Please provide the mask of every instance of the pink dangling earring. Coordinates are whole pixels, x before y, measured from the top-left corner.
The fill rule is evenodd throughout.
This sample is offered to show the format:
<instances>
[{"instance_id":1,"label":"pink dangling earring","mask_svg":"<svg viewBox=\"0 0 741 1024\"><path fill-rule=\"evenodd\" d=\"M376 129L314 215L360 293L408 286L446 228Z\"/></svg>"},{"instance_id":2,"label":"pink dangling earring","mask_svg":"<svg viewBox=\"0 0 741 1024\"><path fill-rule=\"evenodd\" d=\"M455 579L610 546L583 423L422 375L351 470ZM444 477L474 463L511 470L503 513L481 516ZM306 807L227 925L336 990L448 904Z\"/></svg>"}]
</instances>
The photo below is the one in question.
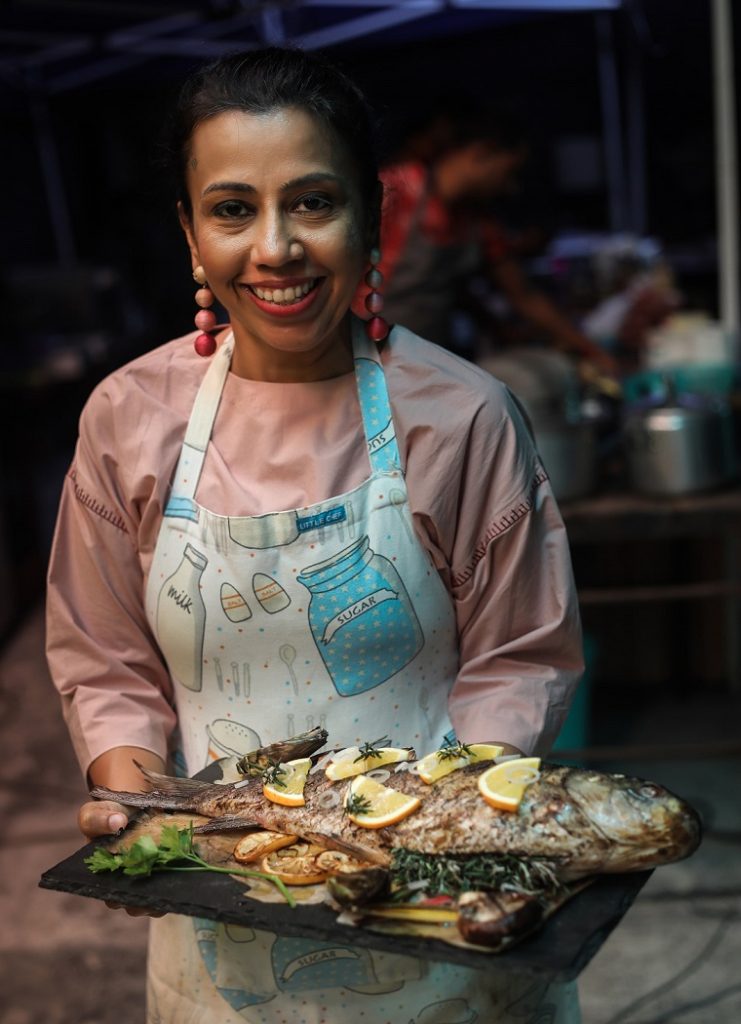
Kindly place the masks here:
<instances>
[{"instance_id":1,"label":"pink dangling earring","mask_svg":"<svg viewBox=\"0 0 741 1024\"><path fill-rule=\"evenodd\" d=\"M217 320L216 314L209 307L214 303L214 296L207 284L206 274L203 267L199 265L193 271L193 279L201 286L196 293L195 300L200 309L195 317L195 325L201 332L194 341L194 347L197 354L203 357L209 357L215 352L217 345L212 332L216 326Z\"/></svg>"},{"instance_id":2,"label":"pink dangling earring","mask_svg":"<svg viewBox=\"0 0 741 1024\"><path fill-rule=\"evenodd\" d=\"M383 309L383 298L379 290L383 282L383 276L377 266L381 261L381 254L378 248L373 248L370 254L371 267L365 278L365 282L371 289L365 299L365 307L372 315L365 325L367 336L373 341L380 343L388 336L389 326L385 319L379 315Z\"/></svg>"}]
</instances>

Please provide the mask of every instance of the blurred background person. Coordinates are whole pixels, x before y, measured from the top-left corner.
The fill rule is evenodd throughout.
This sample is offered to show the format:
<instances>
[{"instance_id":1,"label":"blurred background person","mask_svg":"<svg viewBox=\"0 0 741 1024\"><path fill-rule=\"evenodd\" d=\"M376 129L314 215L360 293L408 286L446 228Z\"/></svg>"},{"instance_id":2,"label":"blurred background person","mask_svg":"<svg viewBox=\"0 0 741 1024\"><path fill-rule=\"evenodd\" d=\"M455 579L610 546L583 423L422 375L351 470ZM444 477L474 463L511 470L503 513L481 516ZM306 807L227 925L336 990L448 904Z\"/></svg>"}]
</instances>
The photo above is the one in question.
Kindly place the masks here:
<instances>
[{"instance_id":1,"label":"blurred background person","mask_svg":"<svg viewBox=\"0 0 741 1024\"><path fill-rule=\"evenodd\" d=\"M524 339L561 352L604 373L615 373L616 364L612 356L576 327L545 293L532 285L521 262L545 243L546 235L529 229L520 235L507 231L494 213L493 204L516 191L518 175L528 156L528 144L518 121L504 110L479 109L459 98L437 107L434 114L420 121L409 133L382 172L384 195L380 269L384 277L385 317L429 337L442 346L474 359L511 344L511 338L491 299L496 293L526 326Z\"/></svg>"}]
</instances>

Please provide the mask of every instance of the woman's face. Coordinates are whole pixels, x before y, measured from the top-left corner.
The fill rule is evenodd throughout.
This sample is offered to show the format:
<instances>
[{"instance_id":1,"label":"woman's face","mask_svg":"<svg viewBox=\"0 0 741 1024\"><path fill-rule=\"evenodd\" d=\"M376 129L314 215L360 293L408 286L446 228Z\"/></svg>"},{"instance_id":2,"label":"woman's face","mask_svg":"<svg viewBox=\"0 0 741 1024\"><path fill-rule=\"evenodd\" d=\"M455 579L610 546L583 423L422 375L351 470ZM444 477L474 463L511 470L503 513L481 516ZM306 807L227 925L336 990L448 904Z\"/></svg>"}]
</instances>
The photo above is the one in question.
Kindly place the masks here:
<instances>
[{"instance_id":1,"label":"woman's face","mask_svg":"<svg viewBox=\"0 0 741 1024\"><path fill-rule=\"evenodd\" d=\"M286 108L259 115L238 111L224 112L198 125L192 136L186 177L192 206L191 219L180 211L194 266L202 265L212 292L228 312L237 343L233 365L236 372L248 376L280 377L330 375L347 369L347 312L367 260L362 202L351 158L330 129L302 109Z\"/></svg>"}]
</instances>

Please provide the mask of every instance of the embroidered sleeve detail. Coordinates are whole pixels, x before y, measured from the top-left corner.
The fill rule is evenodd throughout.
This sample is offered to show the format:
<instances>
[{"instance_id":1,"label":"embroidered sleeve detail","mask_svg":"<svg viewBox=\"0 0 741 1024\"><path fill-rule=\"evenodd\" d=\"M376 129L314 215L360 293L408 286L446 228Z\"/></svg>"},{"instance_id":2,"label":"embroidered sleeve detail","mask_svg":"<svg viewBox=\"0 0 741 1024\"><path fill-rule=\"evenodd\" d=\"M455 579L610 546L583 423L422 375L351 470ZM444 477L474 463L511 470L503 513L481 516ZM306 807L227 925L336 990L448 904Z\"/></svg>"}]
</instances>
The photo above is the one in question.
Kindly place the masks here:
<instances>
[{"instance_id":1,"label":"embroidered sleeve detail","mask_svg":"<svg viewBox=\"0 0 741 1024\"><path fill-rule=\"evenodd\" d=\"M125 522L121 515L113 509L108 508L105 504L99 501L78 484L74 469L69 475L73 484L75 496L79 502L94 514L98 516L118 529L125 534L129 532Z\"/></svg>"},{"instance_id":2,"label":"embroidered sleeve detail","mask_svg":"<svg viewBox=\"0 0 741 1024\"><path fill-rule=\"evenodd\" d=\"M452 584L456 587L463 585L471 579L479 562L484 556L490 543L504 533L530 513L534 505L535 493L540 485L548 479L547 473L542 469L535 474L527 497L506 512L491 523L481 541L477 544L470 562L460 571L452 576Z\"/></svg>"}]
</instances>

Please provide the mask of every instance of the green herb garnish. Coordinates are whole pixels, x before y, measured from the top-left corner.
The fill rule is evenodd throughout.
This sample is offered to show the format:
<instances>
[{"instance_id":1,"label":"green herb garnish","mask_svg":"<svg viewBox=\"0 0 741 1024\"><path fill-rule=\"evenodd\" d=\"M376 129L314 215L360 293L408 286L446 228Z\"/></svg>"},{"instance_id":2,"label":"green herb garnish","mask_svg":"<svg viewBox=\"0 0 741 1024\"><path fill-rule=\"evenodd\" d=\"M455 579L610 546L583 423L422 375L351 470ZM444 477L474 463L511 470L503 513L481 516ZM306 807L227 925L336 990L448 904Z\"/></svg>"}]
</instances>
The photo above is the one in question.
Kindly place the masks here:
<instances>
[{"instance_id":1,"label":"green herb garnish","mask_svg":"<svg viewBox=\"0 0 741 1024\"><path fill-rule=\"evenodd\" d=\"M395 848L391 870L394 887L394 899L404 901L425 882L423 889L426 896L442 894L456 896L465 891L507 891L535 895L541 895L560 891L562 886L551 864L545 860L532 859L524 860L507 854L445 855L431 855ZM415 882L413 889L407 888Z\"/></svg>"},{"instance_id":2,"label":"green herb garnish","mask_svg":"<svg viewBox=\"0 0 741 1024\"><path fill-rule=\"evenodd\" d=\"M193 825L180 830L175 826L164 826L158 845L151 836L142 836L126 849L115 852L99 847L84 862L92 873L121 870L127 876L148 877L154 872L165 870L182 871L205 871L263 879L275 884L290 906L295 906L295 900L280 879L270 874L237 868L224 868L208 864L197 852L193 842ZM184 861L193 866L181 866Z\"/></svg>"},{"instance_id":3,"label":"green herb garnish","mask_svg":"<svg viewBox=\"0 0 741 1024\"><path fill-rule=\"evenodd\" d=\"M384 736L373 741L364 743L359 749L359 756L354 759L353 763L369 758L380 758L382 755L379 748L392 745L388 736Z\"/></svg>"},{"instance_id":4,"label":"green herb garnish","mask_svg":"<svg viewBox=\"0 0 741 1024\"><path fill-rule=\"evenodd\" d=\"M262 779L265 784L286 788L286 782L281 778L287 774L286 770L279 762L271 761L268 767L264 768L262 772Z\"/></svg>"},{"instance_id":5,"label":"green herb garnish","mask_svg":"<svg viewBox=\"0 0 741 1024\"><path fill-rule=\"evenodd\" d=\"M469 757L472 753L471 747L462 742L455 742L451 743L446 743L442 748L437 751L437 757L438 761L443 761L465 757Z\"/></svg>"},{"instance_id":6,"label":"green herb garnish","mask_svg":"<svg viewBox=\"0 0 741 1024\"><path fill-rule=\"evenodd\" d=\"M371 801L365 796L355 794L351 794L347 799L344 808L346 814L361 815L367 814L371 811L372 807Z\"/></svg>"}]
</instances>

